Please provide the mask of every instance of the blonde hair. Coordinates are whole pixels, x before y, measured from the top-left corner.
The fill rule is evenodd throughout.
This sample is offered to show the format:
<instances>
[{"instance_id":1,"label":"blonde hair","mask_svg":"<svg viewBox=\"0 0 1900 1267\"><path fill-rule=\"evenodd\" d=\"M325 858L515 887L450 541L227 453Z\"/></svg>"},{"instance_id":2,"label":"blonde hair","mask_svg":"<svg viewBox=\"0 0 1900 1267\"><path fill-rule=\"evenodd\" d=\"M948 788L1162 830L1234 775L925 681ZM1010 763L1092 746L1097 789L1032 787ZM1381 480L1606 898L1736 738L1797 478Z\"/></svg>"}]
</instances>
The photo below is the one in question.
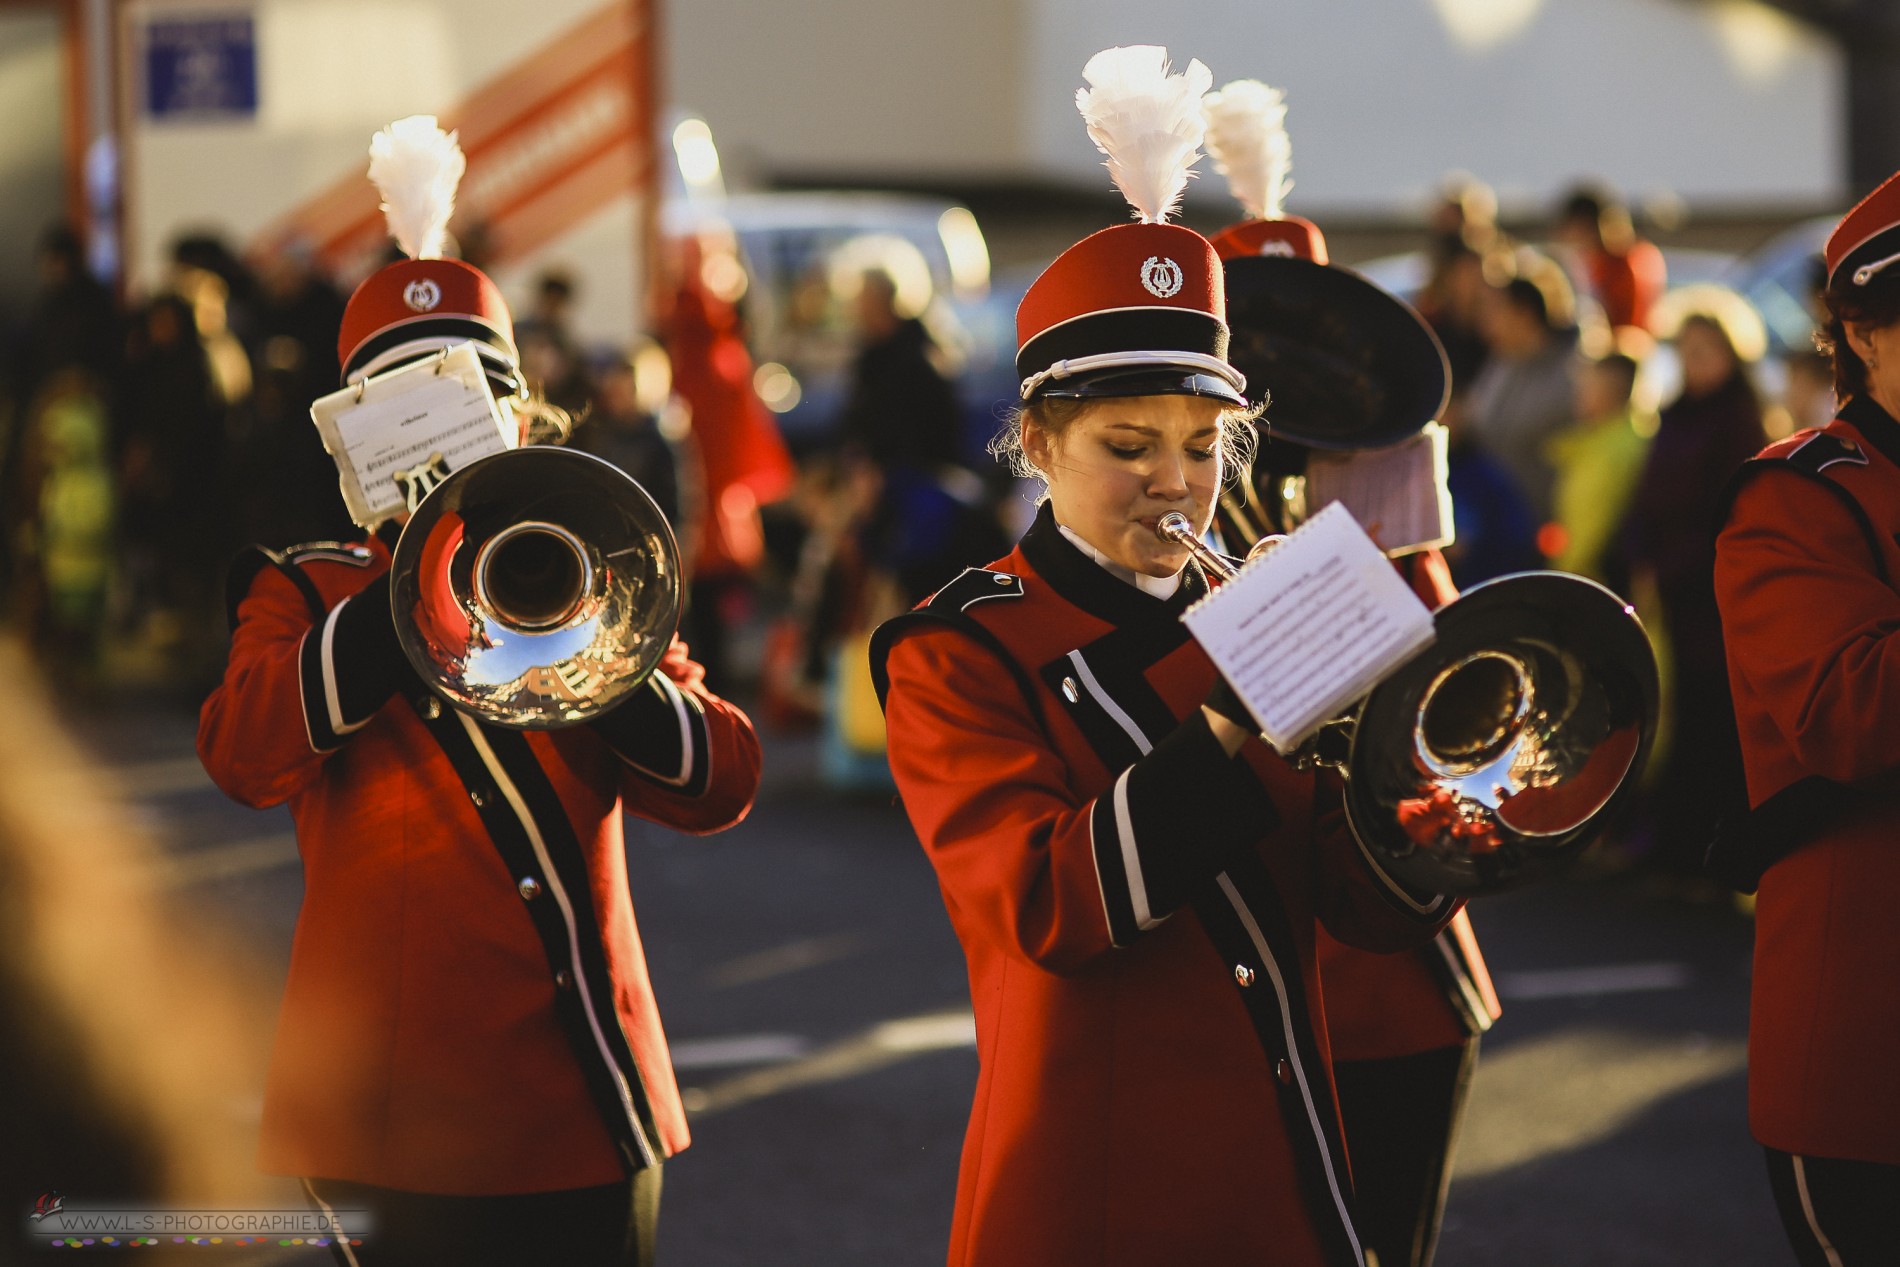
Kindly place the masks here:
<instances>
[{"instance_id":1,"label":"blonde hair","mask_svg":"<svg viewBox=\"0 0 1900 1267\"><path fill-rule=\"evenodd\" d=\"M1034 427L1059 443L1076 422L1092 408L1119 398L1110 397L1092 398L1041 397L1007 413L1003 427L987 446L989 453L1018 478L1045 481L1045 476L1028 458L1022 439L1025 428ZM1223 488L1251 469L1259 441L1255 424L1263 406L1229 407L1220 412L1217 450L1222 462Z\"/></svg>"},{"instance_id":2,"label":"blonde hair","mask_svg":"<svg viewBox=\"0 0 1900 1267\"><path fill-rule=\"evenodd\" d=\"M546 445L562 445L568 440L579 421L565 409L551 402L538 384L524 387L516 394L502 401L509 406L521 430L521 446Z\"/></svg>"}]
</instances>

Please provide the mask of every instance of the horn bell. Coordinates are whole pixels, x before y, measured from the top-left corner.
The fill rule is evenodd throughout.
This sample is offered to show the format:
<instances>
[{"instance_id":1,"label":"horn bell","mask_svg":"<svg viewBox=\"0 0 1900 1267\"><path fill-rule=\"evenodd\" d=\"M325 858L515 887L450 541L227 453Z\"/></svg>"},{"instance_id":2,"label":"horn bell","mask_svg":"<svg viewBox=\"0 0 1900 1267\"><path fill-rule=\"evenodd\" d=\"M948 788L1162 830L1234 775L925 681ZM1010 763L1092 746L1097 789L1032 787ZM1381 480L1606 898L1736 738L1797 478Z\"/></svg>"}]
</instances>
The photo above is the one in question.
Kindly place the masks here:
<instances>
[{"instance_id":1,"label":"horn bell","mask_svg":"<svg viewBox=\"0 0 1900 1267\"><path fill-rule=\"evenodd\" d=\"M426 497L402 533L392 558L391 601L400 644L419 675L445 701L485 722L516 729L554 729L592 720L628 697L657 668L675 633L681 612L682 586L678 545L664 514L642 487L611 464L576 450L534 447L491 455L457 472Z\"/></svg>"},{"instance_id":2,"label":"horn bell","mask_svg":"<svg viewBox=\"0 0 1900 1267\"><path fill-rule=\"evenodd\" d=\"M1632 795L1654 738L1658 713L1658 669L1648 637L1630 605L1602 585L1571 574L1544 572L1501 577L1475 587L1436 614L1436 643L1379 685L1358 712L1347 767L1346 808L1354 834L1378 866L1405 884L1429 891L1466 895L1502 891L1535 879L1581 853Z\"/></svg>"},{"instance_id":3,"label":"horn bell","mask_svg":"<svg viewBox=\"0 0 1900 1267\"><path fill-rule=\"evenodd\" d=\"M1267 399L1262 438L1281 437L1319 449L1377 448L1399 443L1442 414L1448 397L1451 376L1443 348L1429 326L1408 304L1350 269L1280 255L1235 258L1225 264L1225 289L1230 336L1228 359L1245 374L1252 400Z\"/></svg>"}]
</instances>

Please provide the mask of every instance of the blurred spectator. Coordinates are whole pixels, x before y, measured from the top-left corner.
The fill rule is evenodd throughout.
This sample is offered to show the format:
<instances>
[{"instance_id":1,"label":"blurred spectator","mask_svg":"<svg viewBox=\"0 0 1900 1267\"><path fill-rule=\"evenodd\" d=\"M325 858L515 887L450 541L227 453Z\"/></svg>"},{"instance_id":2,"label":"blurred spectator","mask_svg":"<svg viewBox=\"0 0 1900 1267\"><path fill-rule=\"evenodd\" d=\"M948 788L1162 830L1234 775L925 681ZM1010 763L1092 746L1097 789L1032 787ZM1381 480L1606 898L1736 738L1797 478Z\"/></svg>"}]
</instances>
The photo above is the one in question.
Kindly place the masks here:
<instances>
[{"instance_id":1,"label":"blurred spectator","mask_svg":"<svg viewBox=\"0 0 1900 1267\"><path fill-rule=\"evenodd\" d=\"M1798 430L1821 427L1833 419L1837 410L1831 362L1818 351L1793 354L1786 363L1786 381L1780 401L1772 411L1772 421L1764 420L1771 439L1781 438Z\"/></svg>"},{"instance_id":2,"label":"blurred spectator","mask_svg":"<svg viewBox=\"0 0 1900 1267\"><path fill-rule=\"evenodd\" d=\"M1473 435L1466 419L1467 393L1455 392L1441 419L1449 431L1447 483L1452 497L1455 540L1444 552L1456 584L1461 590L1494 577L1541 566L1541 559L1536 548L1536 522L1510 473Z\"/></svg>"},{"instance_id":3,"label":"blurred spectator","mask_svg":"<svg viewBox=\"0 0 1900 1267\"><path fill-rule=\"evenodd\" d=\"M1508 471L1538 525L1550 516L1553 474L1544 453L1548 438L1573 422L1575 405L1571 371L1574 355L1572 332L1555 326L1547 292L1530 278L1521 276L1487 292L1482 311L1482 327L1490 357L1470 390L1467 403L1470 437L1490 451Z\"/></svg>"},{"instance_id":4,"label":"blurred spectator","mask_svg":"<svg viewBox=\"0 0 1900 1267\"><path fill-rule=\"evenodd\" d=\"M1551 436L1546 450L1554 472L1553 519L1548 526L1550 566L1598 580L1620 593L1628 593L1628 577L1613 547L1642 470L1656 420L1633 409L1632 396L1639 368L1638 362L1626 353L1614 352L1598 360L1580 364L1576 373L1576 423Z\"/></svg>"},{"instance_id":5,"label":"blurred spectator","mask_svg":"<svg viewBox=\"0 0 1900 1267\"><path fill-rule=\"evenodd\" d=\"M854 367L852 390L839 424L842 437L884 468L928 472L960 462L962 417L954 388L936 364L936 347L921 320L898 312L896 283L885 271L873 270L863 273L855 310L862 343Z\"/></svg>"},{"instance_id":6,"label":"blurred spectator","mask_svg":"<svg viewBox=\"0 0 1900 1267\"><path fill-rule=\"evenodd\" d=\"M743 616L753 576L765 556L759 507L782 496L790 487L794 468L774 418L759 399L753 381L754 365L740 333L735 300L743 290L744 278L729 245L683 242L678 284L664 322L664 342L671 358L674 390L689 409L696 477L692 482L703 491L689 534L698 541L691 562L686 636L716 690L730 683L727 632Z\"/></svg>"},{"instance_id":7,"label":"blurred spectator","mask_svg":"<svg viewBox=\"0 0 1900 1267\"><path fill-rule=\"evenodd\" d=\"M230 471L237 539L274 548L350 535L351 526L338 489L335 465L324 449L308 412L311 401L334 390L338 381L337 342L344 298L321 272L307 243L297 243L258 263L259 301L255 327L254 388L244 425L233 438Z\"/></svg>"},{"instance_id":8,"label":"blurred spectator","mask_svg":"<svg viewBox=\"0 0 1900 1267\"><path fill-rule=\"evenodd\" d=\"M4 376L10 399L0 403L0 603L14 593L20 551L28 547L24 539L37 513L40 473L27 454L36 397L50 378L73 367L92 377L95 391L108 392L119 363L122 341L119 316L111 292L87 271L83 243L71 228L57 224L44 234L38 248L39 290L31 302L24 324L10 348Z\"/></svg>"},{"instance_id":9,"label":"blurred spectator","mask_svg":"<svg viewBox=\"0 0 1900 1267\"><path fill-rule=\"evenodd\" d=\"M591 401L592 389L586 370L572 343L558 339L540 329L523 334L517 331L516 342L521 358L523 376L544 397L571 417L578 418L587 410Z\"/></svg>"},{"instance_id":10,"label":"blurred spectator","mask_svg":"<svg viewBox=\"0 0 1900 1267\"><path fill-rule=\"evenodd\" d=\"M63 690L84 689L92 680L111 578L114 501L110 455L111 439L106 404L92 378L70 366L45 383L30 419L32 464L38 471L37 517L30 543L36 594L29 608L34 645Z\"/></svg>"},{"instance_id":11,"label":"blurred spectator","mask_svg":"<svg viewBox=\"0 0 1900 1267\"><path fill-rule=\"evenodd\" d=\"M1605 190L1579 186L1564 199L1556 228L1558 241L1572 260L1574 272L1585 290L1597 300L1610 327L1649 328L1652 307L1666 288L1666 267L1659 248L1637 236L1627 206Z\"/></svg>"},{"instance_id":12,"label":"blurred spectator","mask_svg":"<svg viewBox=\"0 0 1900 1267\"><path fill-rule=\"evenodd\" d=\"M528 336L541 336L565 348L578 359L578 352L571 325L575 294L575 284L571 275L563 269L550 268L543 271L537 280L532 306L514 325L517 342Z\"/></svg>"},{"instance_id":13,"label":"blurred spectator","mask_svg":"<svg viewBox=\"0 0 1900 1267\"><path fill-rule=\"evenodd\" d=\"M225 457L224 411L208 355L199 339L192 306L181 296L166 293L150 302L136 327L116 406L120 557L126 570L130 616L166 649L194 660L217 657L216 632L223 624L217 586L231 542L225 529L227 501L220 479Z\"/></svg>"},{"instance_id":14,"label":"blurred spectator","mask_svg":"<svg viewBox=\"0 0 1900 1267\"><path fill-rule=\"evenodd\" d=\"M249 354L230 326L229 286L220 275L196 268L180 268L174 272L174 291L191 306L192 325L210 368L214 393L218 402L229 411L247 406L253 387L253 372Z\"/></svg>"},{"instance_id":15,"label":"blurred spectator","mask_svg":"<svg viewBox=\"0 0 1900 1267\"><path fill-rule=\"evenodd\" d=\"M573 333L571 324L576 288L572 277L561 269L544 270L537 282L533 307L528 315L515 325L515 340L522 357L523 372L531 383L537 384L548 400L578 419L588 406L591 394L582 350Z\"/></svg>"},{"instance_id":16,"label":"blurred spectator","mask_svg":"<svg viewBox=\"0 0 1900 1267\"><path fill-rule=\"evenodd\" d=\"M1489 286L1486 280L1484 255L1460 241L1448 247L1436 263L1416 306L1444 347L1454 389L1466 389L1475 382L1489 355L1482 328L1483 313Z\"/></svg>"},{"instance_id":17,"label":"blurred spectator","mask_svg":"<svg viewBox=\"0 0 1900 1267\"><path fill-rule=\"evenodd\" d=\"M72 228L60 224L48 230L41 240L38 255L40 289L31 304L18 350L15 378L20 402L29 404L43 382L62 369L79 366L101 383L109 383L118 366L121 341L119 316L111 291L87 271L83 242Z\"/></svg>"},{"instance_id":18,"label":"blurred spectator","mask_svg":"<svg viewBox=\"0 0 1900 1267\"><path fill-rule=\"evenodd\" d=\"M610 462L642 486L678 531L683 523L679 473L679 456L667 432L668 411L672 409L671 368L666 353L655 343L643 340L629 355L612 359L596 377L595 407L580 421L569 445ZM691 425L677 417L681 427Z\"/></svg>"},{"instance_id":19,"label":"blurred spectator","mask_svg":"<svg viewBox=\"0 0 1900 1267\"><path fill-rule=\"evenodd\" d=\"M888 581L872 579L864 548L864 529L883 495L881 471L863 454L820 456L803 466L790 501L803 529L797 560L791 576L789 611L769 634L761 685L761 703L768 723L779 729L805 729L818 725L826 715L829 684L840 646L849 631L873 627L877 621L904 609L900 599L886 596Z\"/></svg>"},{"instance_id":20,"label":"blurred spectator","mask_svg":"<svg viewBox=\"0 0 1900 1267\"><path fill-rule=\"evenodd\" d=\"M263 360L290 369L294 360L296 373L309 384L312 398L332 389L338 380L337 341L344 305L344 297L321 270L310 243L299 239L258 264L258 306L255 335ZM268 349L274 339L288 339L296 352L285 349L273 354Z\"/></svg>"},{"instance_id":21,"label":"blurred spectator","mask_svg":"<svg viewBox=\"0 0 1900 1267\"><path fill-rule=\"evenodd\" d=\"M1501 235L1496 221L1497 199L1491 187L1467 172L1455 171L1447 174L1441 183L1438 199L1428 216L1428 226L1431 237L1430 250L1434 263L1447 259L1461 247L1485 253L1501 245Z\"/></svg>"},{"instance_id":22,"label":"blurred spectator","mask_svg":"<svg viewBox=\"0 0 1900 1267\"><path fill-rule=\"evenodd\" d=\"M259 300L257 280L220 234L208 230L184 235L174 241L172 251L174 279L170 285L183 293L195 293L194 287L177 279L193 271L210 274L223 284L222 303L226 311L223 324L247 347L255 344L255 321Z\"/></svg>"},{"instance_id":23,"label":"blurred spectator","mask_svg":"<svg viewBox=\"0 0 1900 1267\"><path fill-rule=\"evenodd\" d=\"M1666 713L1667 752L1653 788L1647 819L1653 835L1649 857L1659 868L1678 875L1696 874L1717 821L1748 809L1713 584L1714 528L1724 488L1740 465L1766 444L1760 401L1731 335L1718 313L1694 311L1683 320L1674 340L1682 371L1682 394L1664 408L1627 519L1622 541L1632 565L1651 578L1659 601L1672 685Z\"/></svg>"}]
</instances>

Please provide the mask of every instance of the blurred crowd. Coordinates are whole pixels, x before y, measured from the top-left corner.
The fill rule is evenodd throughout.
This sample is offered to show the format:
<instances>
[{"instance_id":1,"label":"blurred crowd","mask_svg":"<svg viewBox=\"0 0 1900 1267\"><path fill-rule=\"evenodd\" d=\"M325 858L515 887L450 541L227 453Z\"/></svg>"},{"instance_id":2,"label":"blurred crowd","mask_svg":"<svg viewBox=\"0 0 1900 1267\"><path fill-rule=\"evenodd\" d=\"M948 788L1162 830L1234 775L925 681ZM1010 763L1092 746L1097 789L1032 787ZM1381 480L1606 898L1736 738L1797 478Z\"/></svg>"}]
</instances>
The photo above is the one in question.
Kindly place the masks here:
<instances>
[{"instance_id":1,"label":"blurred crowd","mask_svg":"<svg viewBox=\"0 0 1900 1267\"><path fill-rule=\"evenodd\" d=\"M1831 381L1819 356L1796 354L1762 387L1763 323L1737 294L1710 285L1670 286L1664 258L1608 190L1578 187L1529 241L1501 229L1491 193L1474 178L1450 178L1429 222L1426 282L1412 300L1443 343L1451 369L1450 468L1457 541L1446 553L1461 587L1521 569L1551 566L1594 578L1633 600L1664 652L1669 716L1650 806L1629 847L1668 871L1693 872L1713 822L1743 803L1711 577L1713 526L1729 475L1769 439L1832 416ZM670 295L651 333L628 346L589 346L573 330L577 276L550 270L513 303L527 376L576 422L569 443L620 465L651 493L677 526L690 577L686 634L719 689L752 697L767 725L822 730L827 774L843 786L882 783L882 726L862 654L870 630L958 573L1006 552L1025 510L1003 471L983 462L952 360L886 272L863 271L852 298L856 348L843 403L822 433L786 438L760 396L746 328L746 272L735 246L710 235L673 244ZM129 308L87 272L80 239L58 228L40 243L40 290L0 362L0 599L59 681L80 690L100 680L104 660L192 685L213 679L222 660L224 563L245 542L279 547L353 533L307 407L337 385L336 335L345 295L305 251L246 260L213 236L179 239L161 293Z\"/></svg>"},{"instance_id":2,"label":"blurred crowd","mask_svg":"<svg viewBox=\"0 0 1900 1267\"><path fill-rule=\"evenodd\" d=\"M1663 664L1666 715L1642 813L1623 843L1625 855L1673 876L1694 876L1718 821L1747 809L1713 584L1714 540L1726 487L1741 464L1771 440L1833 417L1832 379L1825 359L1810 351L1774 367L1777 391L1766 393L1758 376L1768 342L1761 318L1739 294L1716 284L1694 283L1670 288L1663 252L1637 233L1627 207L1605 190L1580 186L1559 205L1542 248L1516 241L1497 226L1491 192L1474 180L1450 180L1433 219L1429 278L1417 304L1444 344L1452 370L1450 479L1458 540L1446 553L1461 589L1506 572L1547 566L1590 577L1633 600ZM1817 258L1808 300L1816 313L1821 274Z\"/></svg>"}]
</instances>

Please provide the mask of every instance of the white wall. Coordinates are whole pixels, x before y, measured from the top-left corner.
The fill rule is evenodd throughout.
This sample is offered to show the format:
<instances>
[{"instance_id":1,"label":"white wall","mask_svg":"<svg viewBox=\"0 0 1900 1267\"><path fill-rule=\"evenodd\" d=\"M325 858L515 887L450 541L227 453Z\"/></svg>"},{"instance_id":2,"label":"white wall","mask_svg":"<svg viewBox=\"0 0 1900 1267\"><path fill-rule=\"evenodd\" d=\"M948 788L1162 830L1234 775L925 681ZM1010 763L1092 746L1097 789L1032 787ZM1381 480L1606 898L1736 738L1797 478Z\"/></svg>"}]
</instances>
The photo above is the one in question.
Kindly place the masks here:
<instances>
[{"instance_id":1,"label":"white wall","mask_svg":"<svg viewBox=\"0 0 1900 1267\"><path fill-rule=\"evenodd\" d=\"M0 11L0 118L7 122L0 130L0 186L6 197L0 200L0 321L19 317L37 289L36 248L45 229L64 214L62 129L63 75L59 23L53 12Z\"/></svg>"},{"instance_id":2,"label":"white wall","mask_svg":"<svg viewBox=\"0 0 1900 1267\"><path fill-rule=\"evenodd\" d=\"M1100 169L1067 97L1090 53L1114 43L1166 43L1178 64L1200 56L1220 83L1243 76L1263 79L1287 90L1296 186L1288 209L1384 211L1419 206L1448 169L1466 168L1494 185L1505 202L1541 210L1579 174L1606 178L1636 198L1668 190L1698 205L1809 205L1839 198L1845 188L1840 57L1823 38L1758 3L1731 0L1205 0L1166 9L1145 0L1037 0L1033 64L1048 87L1031 102L1035 151L1041 162L1083 181Z\"/></svg>"},{"instance_id":3,"label":"white wall","mask_svg":"<svg viewBox=\"0 0 1900 1267\"><path fill-rule=\"evenodd\" d=\"M1845 187L1840 57L1823 39L1752 0L1175 0L820 0L767 6L747 0L673 0L666 14L672 101L704 112L728 154L764 156L770 172L1043 177L1106 183L1071 103L1087 56L1114 43L1165 43L1181 65L1198 55L1221 81L1258 76L1289 91L1295 158L1294 210L1395 213L1415 210L1447 169L1465 167L1493 183L1507 200L1540 209L1581 173L1608 179L1637 196L1669 190L1699 205L1819 204L1840 197Z\"/></svg>"},{"instance_id":4,"label":"white wall","mask_svg":"<svg viewBox=\"0 0 1900 1267\"><path fill-rule=\"evenodd\" d=\"M601 7L604 0L255 0L131 0L127 18L171 11L199 15L227 9L255 13L260 103L255 121L238 123L168 123L135 116L131 137L128 191L130 277L135 288L148 288L162 277L169 244L181 231L203 226L223 231L237 244L350 172L366 172L368 141L375 130L406 114L443 112L472 90ZM634 272L630 248L603 270L579 269L584 285L579 321L608 337L621 337L632 324L633 286L620 295L613 288ZM561 258L576 265L575 250L596 250L617 229L590 224L554 247ZM511 302L524 306L532 261L504 277ZM625 205L601 218L632 220Z\"/></svg>"},{"instance_id":5,"label":"white wall","mask_svg":"<svg viewBox=\"0 0 1900 1267\"><path fill-rule=\"evenodd\" d=\"M1023 71L1031 0L664 0L668 105L706 117L730 169L738 171L886 174L891 177L1008 176L1022 171L1026 157Z\"/></svg>"},{"instance_id":6,"label":"white wall","mask_svg":"<svg viewBox=\"0 0 1900 1267\"><path fill-rule=\"evenodd\" d=\"M666 55L664 110L695 109L710 121L731 168L906 178L1056 178L1084 187L1107 183L1071 102L1086 57L1111 43L1165 42L1180 62L1200 55L1220 81L1253 75L1287 89L1294 140L1294 211L1400 214L1416 210L1447 169L1467 168L1493 183L1509 203L1540 210L1577 175L1602 176L1637 197L1668 190L1699 206L1820 205L1844 192L1840 57L1820 38L1749 0L1181 0L804 0L658 0ZM370 132L401 114L438 111L598 7L602 0L129 0L127 16L233 8L257 14L261 104L255 122L211 125L134 120L128 178L131 276L136 287L153 284L170 240L184 228L216 227L239 241L346 172L362 169ZM621 207L542 254L575 266L585 281L583 326L616 337L630 324L631 302L606 293L621 285L620 245L632 211ZM1210 174L1196 198L1218 208L1222 194Z\"/></svg>"}]
</instances>

